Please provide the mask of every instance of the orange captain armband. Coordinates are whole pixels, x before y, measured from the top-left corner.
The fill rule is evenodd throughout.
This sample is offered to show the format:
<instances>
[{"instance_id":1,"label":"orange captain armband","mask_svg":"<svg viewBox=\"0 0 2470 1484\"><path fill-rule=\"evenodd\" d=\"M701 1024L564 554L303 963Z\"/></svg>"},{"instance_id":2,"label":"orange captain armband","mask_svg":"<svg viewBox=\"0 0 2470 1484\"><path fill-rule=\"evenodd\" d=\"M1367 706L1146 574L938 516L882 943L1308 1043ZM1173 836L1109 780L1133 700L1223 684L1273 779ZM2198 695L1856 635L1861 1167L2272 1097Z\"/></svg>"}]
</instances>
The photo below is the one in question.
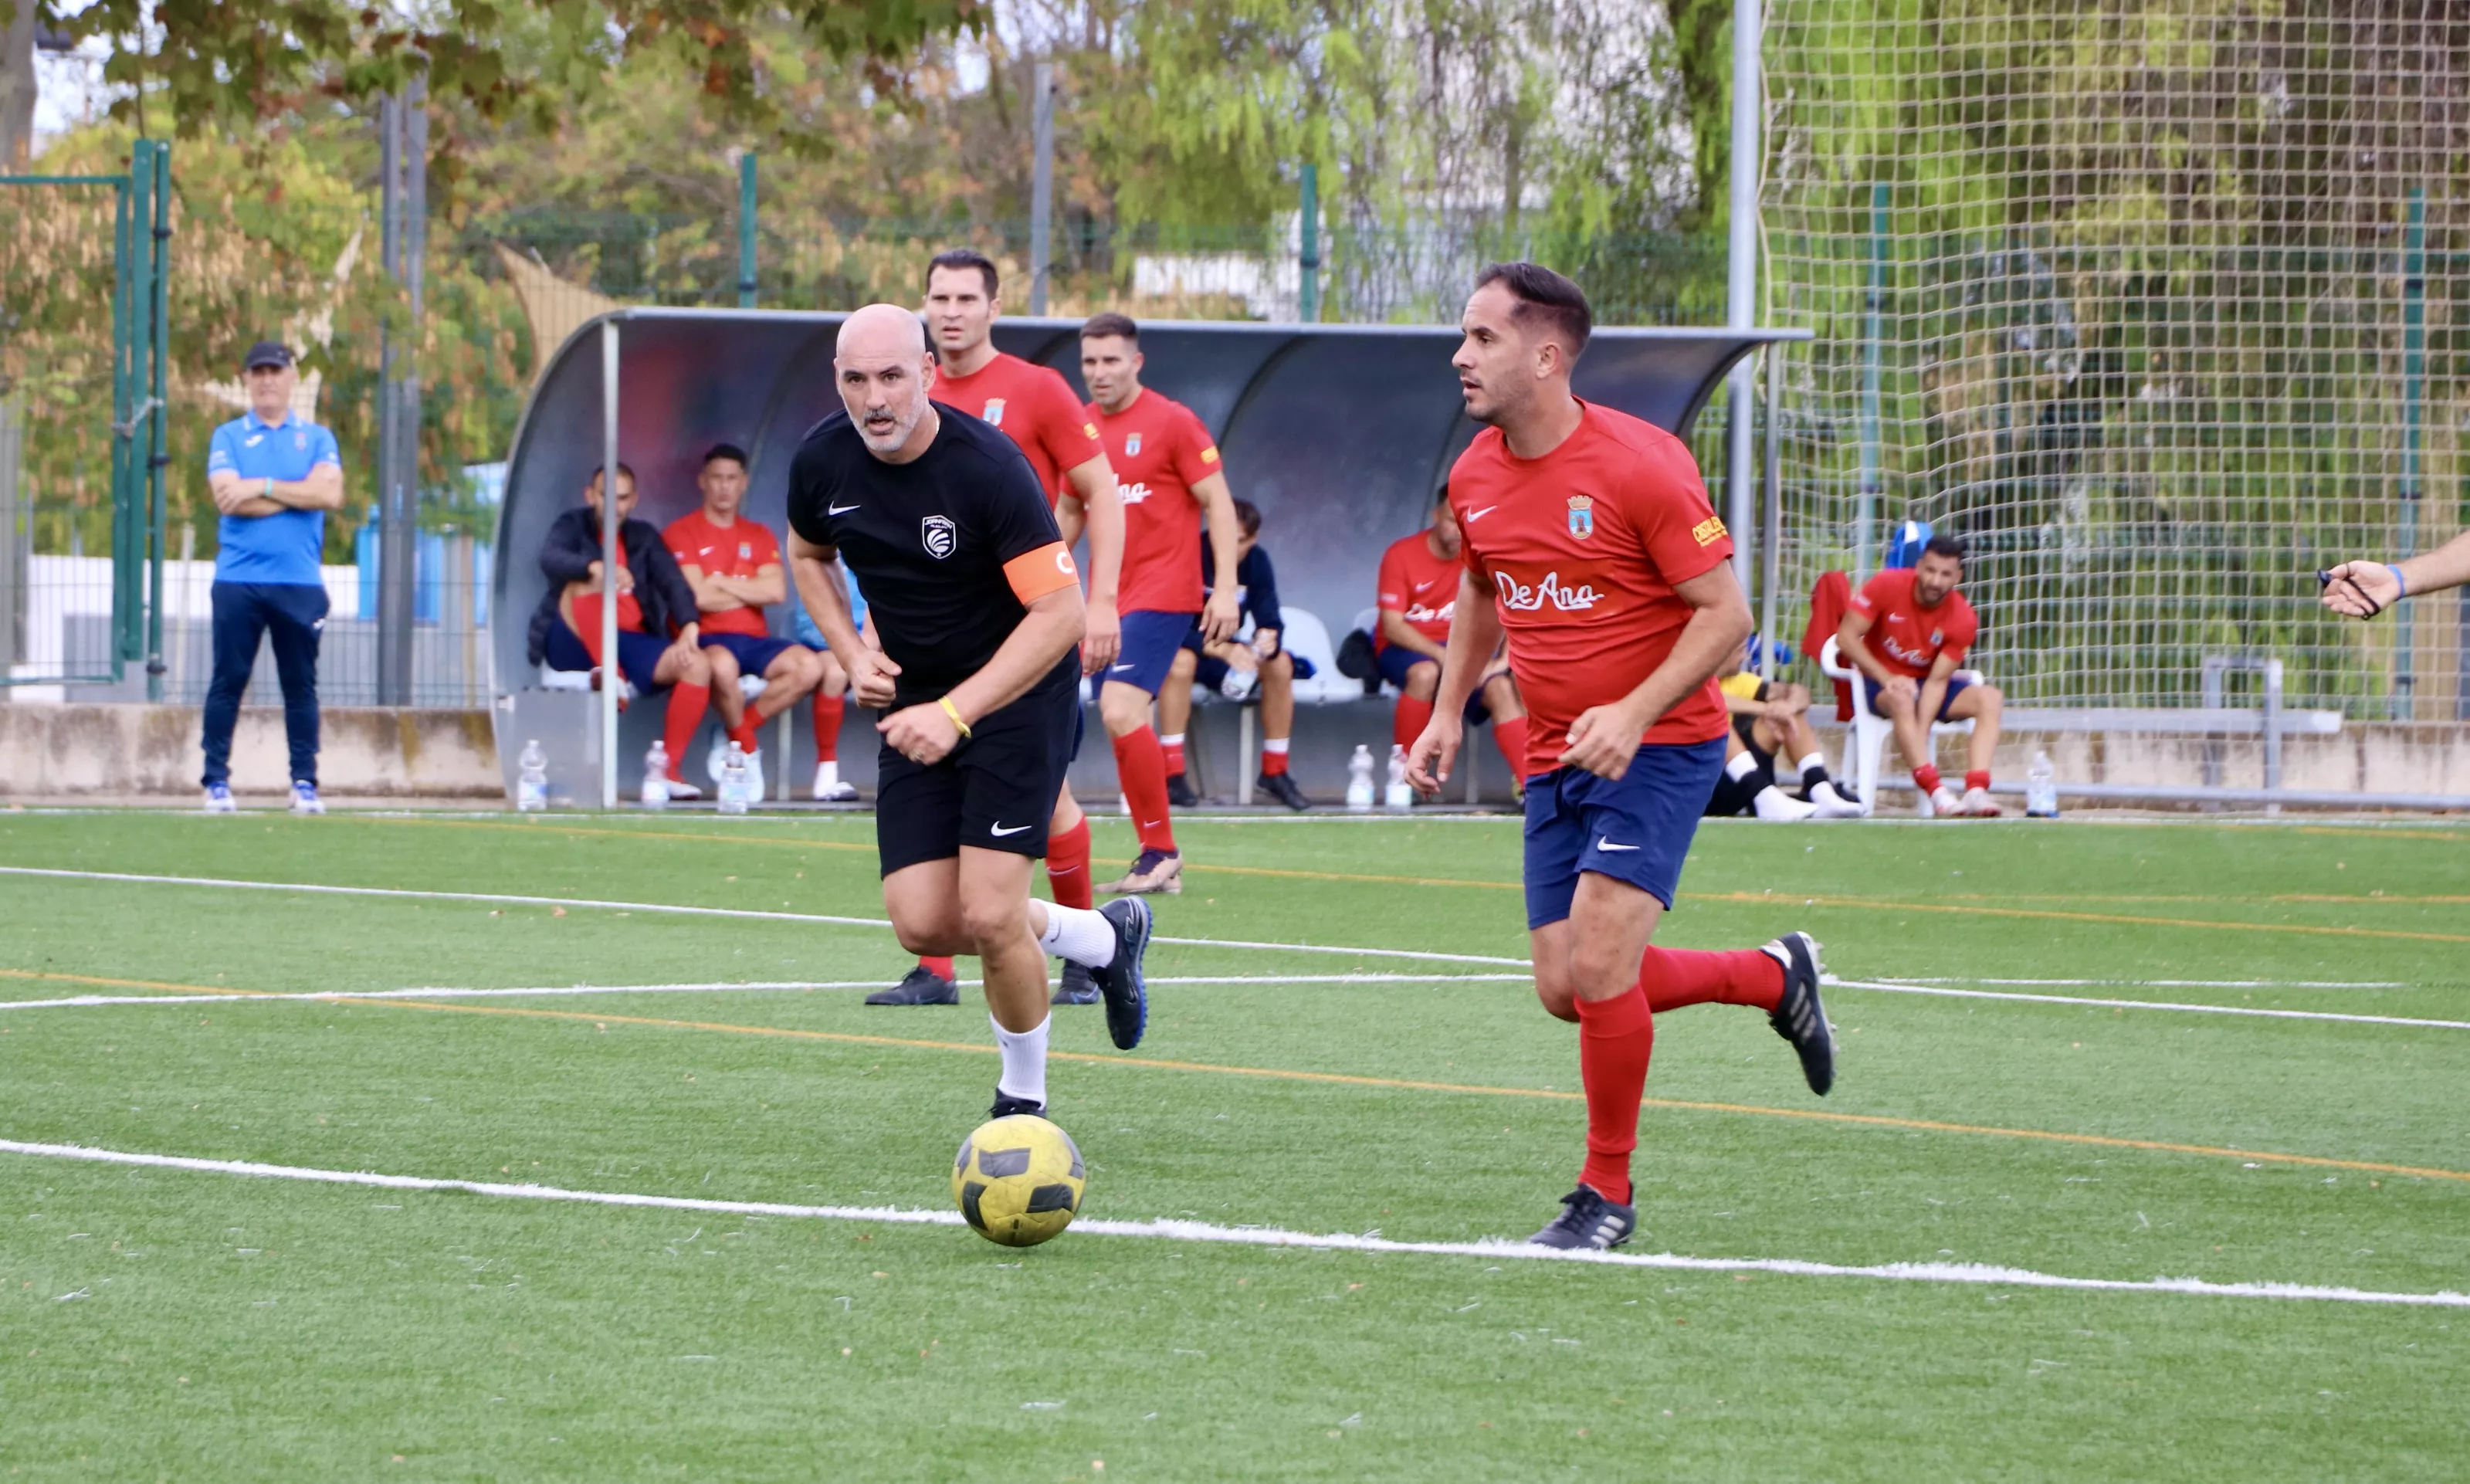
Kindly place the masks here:
<instances>
[{"instance_id":1,"label":"orange captain armband","mask_svg":"<svg viewBox=\"0 0 2470 1484\"><path fill-rule=\"evenodd\" d=\"M1068 546L1059 541L1015 557L1004 565L1005 575L1016 598L1025 605L1079 583L1079 574Z\"/></svg>"}]
</instances>

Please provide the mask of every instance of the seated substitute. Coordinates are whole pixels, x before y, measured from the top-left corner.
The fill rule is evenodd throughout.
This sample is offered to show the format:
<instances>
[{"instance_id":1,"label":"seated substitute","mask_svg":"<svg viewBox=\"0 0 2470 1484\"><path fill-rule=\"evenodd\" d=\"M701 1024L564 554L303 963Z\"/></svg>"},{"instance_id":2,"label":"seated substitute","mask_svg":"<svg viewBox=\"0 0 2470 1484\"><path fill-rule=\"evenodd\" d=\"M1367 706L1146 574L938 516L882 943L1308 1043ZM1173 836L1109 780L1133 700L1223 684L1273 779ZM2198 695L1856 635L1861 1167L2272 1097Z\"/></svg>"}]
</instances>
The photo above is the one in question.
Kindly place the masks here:
<instances>
[{"instance_id":1,"label":"seated substitute","mask_svg":"<svg viewBox=\"0 0 2470 1484\"><path fill-rule=\"evenodd\" d=\"M1972 684L1953 675L1977 636L1977 616L1960 591L1966 548L1952 537L1933 536L1913 568L1885 569L1873 576L1853 598L1837 632L1838 654L1860 671L1868 704L1893 725L1896 740L1917 784L1938 816L1995 818L2004 811L1990 798L1991 764L2000 729L2004 694L1995 686ZM1963 796L1945 786L1934 761L1929 728L1934 721L1973 720Z\"/></svg>"},{"instance_id":2,"label":"seated substitute","mask_svg":"<svg viewBox=\"0 0 2470 1484\"><path fill-rule=\"evenodd\" d=\"M559 514L545 538L539 561L550 584L528 626L528 661L562 670L591 670L602 684L600 600L605 587L616 589L619 672L641 692L669 688L663 741L670 761L666 785L671 799L697 800L702 790L681 777L679 760L704 721L709 704L711 668L701 646L695 595L653 525L630 518L637 497L634 473L620 462L617 476L619 527L618 568L613 584L604 583L601 557L602 479L596 471L585 491L585 506Z\"/></svg>"},{"instance_id":3,"label":"seated substitute","mask_svg":"<svg viewBox=\"0 0 2470 1484\"><path fill-rule=\"evenodd\" d=\"M747 456L738 446L720 442L706 452L697 477L702 508L670 523L663 537L697 599L701 643L711 664L713 706L721 714L726 738L715 742L707 758L707 773L718 784L729 740L744 750L755 796L764 795L759 728L818 688L846 689L846 677L824 650L771 636L764 609L788 600L787 581L777 539L766 526L741 516L747 482ZM767 684L750 707L738 684L741 675L757 675Z\"/></svg>"},{"instance_id":4,"label":"seated substitute","mask_svg":"<svg viewBox=\"0 0 2470 1484\"><path fill-rule=\"evenodd\" d=\"M1310 661L1288 652L1281 643L1284 626L1270 555L1258 544L1261 511L1247 499L1233 501L1240 535L1236 571L1239 622L1247 617L1254 627L1251 639L1206 640L1198 620L1187 631L1157 699L1161 745L1166 754L1170 801L1177 808L1197 807L1199 800L1187 779L1183 745L1195 680L1239 703L1258 691L1263 742L1256 787L1290 808L1300 812L1312 806L1288 771L1294 708L1293 682L1316 674ZM1208 533L1204 530L1200 550L1205 595L1214 590L1215 562Z\"/></svg>"},{"instance_id":5,"label":"seated substitute","mask_svg":"<svg viewBox=\"0 0 2470 1484\"><path fill-rule=\"evenodd\" d=\"M1749 640L1736 650L1718 679L1731 724L1725 767L1705 812L1708 817L1732 817L1750 812L1766 821L1857 817L1861 807L1841 797L1828 777L1818 740L1807 719L1809 691L1795 683L1763 680L1749 668ZM1776 782L1773 760L1788 747L1801 759L1801 797L1788 796Z\"/></svg>"},{"instance_id":6,"label":"seated substitute","mask_svg":"<svg viewBox=\"0 0 2470 1484\"><path fill-rule=\"evenodd\" d=\"M1431 522L1424 531L1399 540L1385 549L1377 574L1379 617L1374 638L1376 662L1381 678L1400 691L1393 718L1393 744L1410 748L1430 721L1443 656L1455 616L1463 553L1462 531L1450 506L1446 482L1434 499ZM1492 721L1495 738L1522 796L1527 776L1527 715L1504 652L1492 657L1484 666L1463 713L1468 724Z\"/></svg>"}]
</instances>

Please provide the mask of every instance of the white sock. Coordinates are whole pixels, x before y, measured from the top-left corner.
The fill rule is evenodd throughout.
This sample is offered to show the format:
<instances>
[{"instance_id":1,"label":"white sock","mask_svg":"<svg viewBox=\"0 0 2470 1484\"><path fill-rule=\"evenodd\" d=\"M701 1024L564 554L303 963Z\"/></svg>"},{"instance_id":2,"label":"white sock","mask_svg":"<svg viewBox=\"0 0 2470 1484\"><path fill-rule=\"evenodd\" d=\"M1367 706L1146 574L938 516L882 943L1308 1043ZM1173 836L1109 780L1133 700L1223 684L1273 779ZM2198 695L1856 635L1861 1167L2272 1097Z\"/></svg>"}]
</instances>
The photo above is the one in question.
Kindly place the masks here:
<instances>
[{"instance_id":1,"label":"white sock","mask_svg":"<svg viewBox=\"0 0 2470 1484\"><path fill-rule=\"evenodd\" d=\"M1800 772L1806 775L1815 770L1823 770L1825 765L1825 755L1823 752L1815 752L1801 758L1797 765Z\"/></svg>"},{"instance_id":2,"label":"white sock","mask_svg":"<svg viewBox=\"0 0 2470 1484\"><path fill-rule=\"evenodd\" d=\"M837 786L839 779L836 760L819 760L816 766L818 781L827 788Z\"/></svg>"},{"instance_id":3,"label":"white sock","mask_svg":"<svg viewBox=\"0 0 2470 1484\"><path fill-rule=\"evenodd\" d=\"M1048 953L1092 968L1107 966L1113 961L1116 945L1115 926L1094 909L1079 909L1048 902L1041 903L1048 921L1044 932L1038 938L1039 946Z\"/></svg>"},{"instance_id":4,"label":"white sock","mask_svg":"<svg viewBox=\"0 0 2470 1484\"><path fill-rule=\"evenodd\" d=\"M1262 750L1265 754L1285 754L1289 753L1292 738L1277 738L1275 739L1265 739L1262 744Z\"/></svg>"},{"instance_id":5,"label":"white sock","mask_svg":"<svg viewBox=\"0 0 2470 1484\"><path fill-rule=\"evenodd\" d=\"M1002 1069L997 1088L1000 1096L1031 1101L1043 1106L1046 1101L1046 1060L1050 1019L1044 1019L1032 1031L1017 1032L1009 1031L990 1017L1001 1052Z\"/></svg>"},{"instance_id":6,"label":"white sock","mask_svg":"<svg viewBox=\"0 0 2470 1484\"><path fill-rule=\"evenodd\" d=\"M1737 782L1745 780L1758 768L1756 754L1745 751L1729 759L1724 770L1728 777Z\"/></svg>"}]
</instances>

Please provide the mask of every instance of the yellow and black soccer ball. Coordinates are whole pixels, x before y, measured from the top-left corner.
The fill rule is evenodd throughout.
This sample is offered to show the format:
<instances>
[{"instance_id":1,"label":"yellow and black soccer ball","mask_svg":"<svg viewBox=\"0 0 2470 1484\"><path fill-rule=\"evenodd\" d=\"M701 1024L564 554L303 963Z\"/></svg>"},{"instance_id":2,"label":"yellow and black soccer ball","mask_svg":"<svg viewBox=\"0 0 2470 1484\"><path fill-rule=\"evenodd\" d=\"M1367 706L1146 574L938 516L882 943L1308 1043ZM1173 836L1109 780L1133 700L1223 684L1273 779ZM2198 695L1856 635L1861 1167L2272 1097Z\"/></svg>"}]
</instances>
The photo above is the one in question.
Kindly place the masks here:
<instances>
[{"instance_id":1,"label":"yellow and black soccer ball","mask_svg":"<svg viewBox=\"0 0 2470 1484\"><path fill-rule=\"evenodd\" d=\"M1057 1125L1032 1114L991 1120L978 1127L960 1148L952 1174L952 1194L968 1224L986 1239L1009 1246L1035 1246L1059 1235L1070 1224L1083 1199L1085 1184L1084 1160L1070 1137Z\"/></svg>"}]
</instances>

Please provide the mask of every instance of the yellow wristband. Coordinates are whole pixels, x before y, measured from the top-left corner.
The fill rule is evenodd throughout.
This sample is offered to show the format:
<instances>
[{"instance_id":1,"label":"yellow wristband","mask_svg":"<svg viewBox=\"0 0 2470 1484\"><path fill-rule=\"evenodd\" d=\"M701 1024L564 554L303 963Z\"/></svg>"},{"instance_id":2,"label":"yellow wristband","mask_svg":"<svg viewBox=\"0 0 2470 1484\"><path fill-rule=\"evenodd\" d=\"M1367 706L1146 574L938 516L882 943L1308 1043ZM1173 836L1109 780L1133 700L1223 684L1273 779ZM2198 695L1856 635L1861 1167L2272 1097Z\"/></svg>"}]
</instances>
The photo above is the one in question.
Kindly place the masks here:
<instances>
[{"instance_id":1,"label":"yellow wristband","mask_svg":"<svg viewBox=\"0 0 2470 1484\"><path fill-rule=\"evenodd\" d=\"M939 704L950 719L960 734L965 739L970 738L972 734L970 727L964 719L947 695L939 699Z\"/></svg>"}]
</instances>

